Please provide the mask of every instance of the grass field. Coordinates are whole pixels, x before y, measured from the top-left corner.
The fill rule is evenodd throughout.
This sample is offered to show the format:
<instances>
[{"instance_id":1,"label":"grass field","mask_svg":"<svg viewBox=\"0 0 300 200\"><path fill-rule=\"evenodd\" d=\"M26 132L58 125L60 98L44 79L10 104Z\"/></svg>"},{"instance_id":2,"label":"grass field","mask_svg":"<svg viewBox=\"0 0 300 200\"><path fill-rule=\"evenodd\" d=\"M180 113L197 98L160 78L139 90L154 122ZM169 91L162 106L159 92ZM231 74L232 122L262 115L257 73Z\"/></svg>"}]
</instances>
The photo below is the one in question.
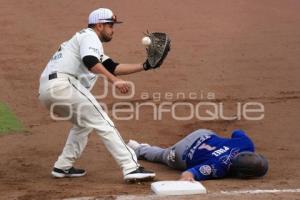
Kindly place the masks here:
<instances>
[{"instance_id":1,"label":"grass field","mask_svg":"<svg viewBox=\"0 0 300 200\"><path fill-rule=\"evenodd\" d=\"M22 131L23 129L21 122L17 119L17 118L11 111L9 107L5 104L1 102L0 103L0 135L6 134L11 132Z\"/></svg>"}]
</instances>

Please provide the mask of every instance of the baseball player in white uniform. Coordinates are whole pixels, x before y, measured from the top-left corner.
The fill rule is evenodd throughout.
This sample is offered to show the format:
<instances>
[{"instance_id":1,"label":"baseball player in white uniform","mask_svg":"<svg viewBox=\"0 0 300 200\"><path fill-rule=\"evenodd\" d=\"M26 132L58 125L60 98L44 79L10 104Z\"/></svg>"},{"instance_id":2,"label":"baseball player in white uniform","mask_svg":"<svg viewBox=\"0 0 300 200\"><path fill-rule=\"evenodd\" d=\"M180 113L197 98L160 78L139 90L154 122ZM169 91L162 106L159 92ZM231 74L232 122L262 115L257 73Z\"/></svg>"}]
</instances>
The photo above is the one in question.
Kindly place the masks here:
<instances>
[{"instance_id":1,"label":"baseball player in white uniform","mask_svg":"<svg viewBox=\"0 0 300 200\"><path fill-rule=\"evenodd\" d=\"M57 115L66 117L70 116L70 120L74 125L71 129L63 151L55 163L52 171L52 175L57 178L68 177L78 177L86 175L86 171L82 169L78 169L73 167L75 161L79 158L87 144L89 134L93 129L100 136L103 142L113 157L122 169L125 181L140 180L150 180L155 177L155 173L151 171L146 170L138 164L136 155L132 149L125 144L121 136L113 123L104 111L90 91L95 83L98 74L105 76L109 82L113 83L118 90L122 93L126 93L130 90L127 82L120 79L117 75L129 74L146 70L143 64L120 64L115 62L110 58L104 54L102 43L111 41L113 34L113 28L114 24L119 23L111 10L106 8L100 8L90 13L88 20L88 27L78 32L69 40L61 44L59 48L50 60L40 77L39 99L49 110Z\"/></svg>"}]
</instances>

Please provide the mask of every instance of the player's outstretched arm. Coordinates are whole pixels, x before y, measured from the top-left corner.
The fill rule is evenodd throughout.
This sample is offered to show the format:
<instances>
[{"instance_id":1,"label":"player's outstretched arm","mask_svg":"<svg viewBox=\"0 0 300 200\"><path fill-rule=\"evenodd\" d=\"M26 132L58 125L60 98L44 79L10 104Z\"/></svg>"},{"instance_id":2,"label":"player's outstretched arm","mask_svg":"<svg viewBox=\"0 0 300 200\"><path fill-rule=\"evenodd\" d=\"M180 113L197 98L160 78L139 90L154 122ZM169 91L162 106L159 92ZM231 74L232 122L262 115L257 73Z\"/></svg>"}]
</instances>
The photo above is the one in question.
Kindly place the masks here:
<instances>
[{"instance_id":1,"label":"player's outstretched arm","mask_svg":"<svg viewBox=\"0 0 300 200\"><path fill-rule=\"evenodd\" d=\"M103 66L99 63L95 64L90 70L92 72L96 74L101 74L105 76L109 81L115 85L120 92L124 94L128 92L129 90L129 84L125 81L121 80L123 79L118 78L111 73Z\"/></svg>"},{"instance_id":2,"label":"player's outstretched arm","mask_svg":"<svg viewBox=\"0 0 300 200\"><path fill-rule=\"evenodd\" d=\"M119 64L116 68L114 72L115 75L125 75L134 73L142 71L144 71L143 65L141 64Z\"/></svg>"}]
</instances>

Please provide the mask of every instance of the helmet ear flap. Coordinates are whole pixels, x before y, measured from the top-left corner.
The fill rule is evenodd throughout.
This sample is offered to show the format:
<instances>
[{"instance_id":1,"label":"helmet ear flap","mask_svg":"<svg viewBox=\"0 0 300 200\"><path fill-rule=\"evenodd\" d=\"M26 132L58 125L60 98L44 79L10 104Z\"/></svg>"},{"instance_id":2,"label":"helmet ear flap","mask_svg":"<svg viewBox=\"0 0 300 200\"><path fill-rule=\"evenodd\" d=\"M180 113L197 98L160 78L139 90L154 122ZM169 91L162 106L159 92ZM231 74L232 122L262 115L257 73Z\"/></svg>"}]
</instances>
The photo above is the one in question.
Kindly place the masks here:
<instances>
[{"instance_id":1,"label":"helmet ear flap","mask_svg":"<svg viewBox=\"0 0 300 200\"><path fill-rule=\"evenodd\" d=\"M261 169L260 174L257 175L259 176L263 176L267 173L269 165L268 167L268 161L263 155L259 154L259 155L261 159L261 165L262 169Z\"/></svg>"},{"instance_id":2,"label":"helmet ear flap","mask_svg":"<svg viewBox=\"0 0 300 200\"><path fill-rule=\"evenodd\" d=\"M251 152L242 152L232 159L232 164L230 167L230 172L233 176L244 179L258 177L264 176L267 173L268 169L268 162L264 156Z\"/></svg>"}]
</instances>

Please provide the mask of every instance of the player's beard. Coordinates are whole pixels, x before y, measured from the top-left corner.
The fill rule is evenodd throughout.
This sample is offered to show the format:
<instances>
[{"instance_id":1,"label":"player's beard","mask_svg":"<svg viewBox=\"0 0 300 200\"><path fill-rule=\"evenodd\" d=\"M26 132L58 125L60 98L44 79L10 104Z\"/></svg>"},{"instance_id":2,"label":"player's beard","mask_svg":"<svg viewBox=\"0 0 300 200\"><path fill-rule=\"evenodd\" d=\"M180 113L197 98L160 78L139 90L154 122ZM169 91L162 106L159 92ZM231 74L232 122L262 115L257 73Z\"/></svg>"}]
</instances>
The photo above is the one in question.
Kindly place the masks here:
<instances>
[{"instance_id":1,"label":"player's beard","mask_svg":"<svg viewBox=\"0 0 300 200\"><path fill-rule=\"evenodd\" d=\"M112 36L113 34L110 35L104 32L101 32L99 37L102 43L103 42L108 42L112 40Z\"/></svg>"}]
</instances>

